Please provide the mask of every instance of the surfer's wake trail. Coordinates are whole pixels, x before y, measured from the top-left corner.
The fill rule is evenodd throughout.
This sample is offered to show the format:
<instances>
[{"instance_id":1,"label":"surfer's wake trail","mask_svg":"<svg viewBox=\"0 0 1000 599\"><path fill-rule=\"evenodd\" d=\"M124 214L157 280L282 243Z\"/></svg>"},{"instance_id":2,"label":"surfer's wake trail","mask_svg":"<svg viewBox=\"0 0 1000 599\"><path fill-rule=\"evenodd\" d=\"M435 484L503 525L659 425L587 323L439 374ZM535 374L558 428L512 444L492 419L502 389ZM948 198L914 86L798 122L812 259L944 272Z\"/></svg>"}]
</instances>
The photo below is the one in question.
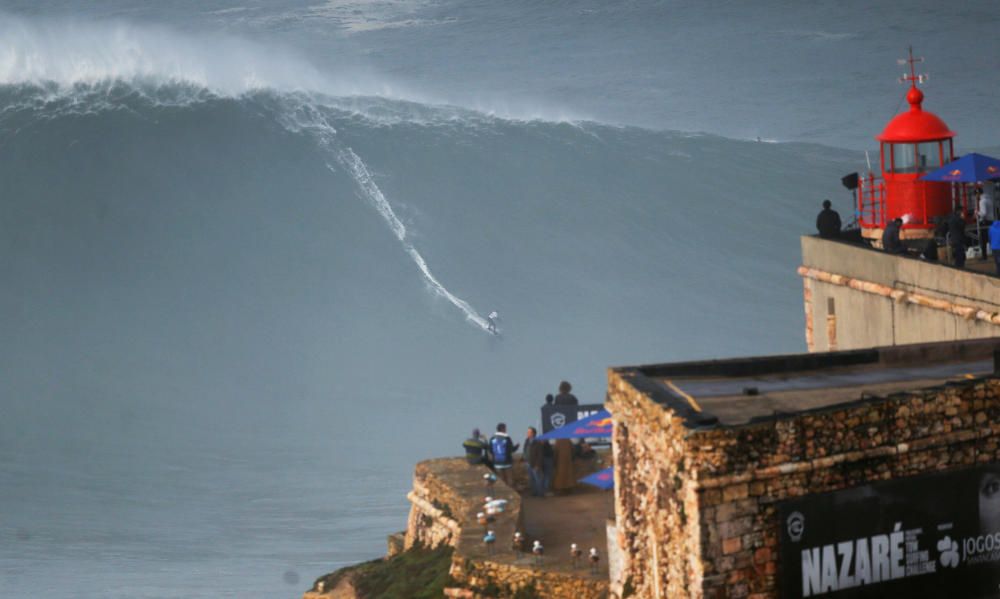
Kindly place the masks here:
<instances>
[{"instance_id":1,"label":"surfer's wake trail","mask_svg":"<svg viewBox=\"0 0 1000 599\"><path fill-rule=\"evenodd\" d=\"M331 154L341 166L350 173L362 196L382 217L404 249L418 268L430 290L438 296L444 298L463 313L467 321L477 326L484 331L489 332L488 323L469 303L453 294L435 277L423 256L408 239L406 227L396 215L391 205L376 183L365 163L351 148L343 145L336 139L336 130L313 105L305 105L280 119L289 130L295 131L306 130L312 133L320 147ZM327 166L332 172L336 172L336 167L328 162Z\"/></svg>"}]
</instances>

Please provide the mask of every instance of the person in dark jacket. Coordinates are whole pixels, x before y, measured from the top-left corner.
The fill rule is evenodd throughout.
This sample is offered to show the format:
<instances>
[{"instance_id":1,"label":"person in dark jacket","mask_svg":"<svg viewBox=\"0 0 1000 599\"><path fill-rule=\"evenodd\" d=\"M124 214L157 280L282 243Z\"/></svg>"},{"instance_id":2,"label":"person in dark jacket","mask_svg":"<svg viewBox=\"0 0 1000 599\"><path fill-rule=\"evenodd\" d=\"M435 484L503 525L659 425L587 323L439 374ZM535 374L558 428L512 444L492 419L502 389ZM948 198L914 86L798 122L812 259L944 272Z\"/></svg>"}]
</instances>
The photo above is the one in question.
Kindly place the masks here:
<instances>
[{"instance_id":1,"label":"person in dark jacket","mask_svg":"<svg viewBox=\"0 0 1000 599\"><path fill-rule=\"evenodd\" d=\"M487 458L487 445L485 439L481 436L479 428L474 428L471 436L463 442L463 447L465 451L467 462L471 465L485 464L490 465Z\"/></svg>"},{"instance_id":2,"label":"person in dark jacket","mask_svg":"<svg viewBox=\"0 0 1000 599\"><path fill-rule=\"evenodd\" d=\"M965 235L966 225L963 210L959 205L950 216L947 222L948 228L948 241L953 257L953 263L956 267L963 268L965 264L965 258L966 246Z\"/></svg>"},{"instance_id":3,"label":"person in dark jacket","mask_svg":"<svg viewBox=\"0 0 1000 599\"><path fill-rule=\"evenodd\" d=\"M505 423L498 423L496 429L496 433L490 438L489 445L490 452L493 460L494 468L500 478L509 486L513 489L513 479L511 469L513 465L513 455L519 447L519 444L514 444L507 434Z\"/></svg>"},{"instance_id":4,"label":"person in dark jacket","mask_svg":"<svg viewBox=\"0 0 1000 599\"><path fill-rule=\"evenodd\" d=\"M926 242L920 256L924 260L931 262L937 262L939 258L938 248L939 247L936 239L932 237Z\"/></svg>"},{"instance_id":5,"label":"person in dark jacket","mask_svg":"<svg viewBox=\"0 0 1000 599\"><path fill-rule=\"evenodd\" d=\"M996 267L996 274L1000 277L1000 220L994 220L988 232L988 236Z\"/></svg>"},{"instance_id":6,"label":"person in dark jacket","mask_svg":"<svg viewBox=\"0 0 1000 599\"><path fill-rule=\"evenodd\" d=\"M526 467L530 488L533 496L543 497L545 493L544 483L543 458L544 453L543 448L544 441L539 441L536 439L537 431L534 427L528 427L526 438L523 444L523 453L522 457Z\"/></svg>"},{"instance_id":7,"label":"person in dark jacket","mask_svg":"<svg viewBox=\"0 0 1000 599\"><path fill-rule=\"evenodd\" d=\"M572 387L570 383L566 381L562 381L559 386L559 394L554 399L554 405L578 405L579 403L578 399L571 393Z\"/></svg>"},{"instance_id":8,"label":"person in dark jacket","mask_svg":"<svg viewBox=\"0 0 1000 599\"><path fill-rule=\"evenodd\" d=\"M546 495L550 494L552 486L554 467L554 451L552 445L547 440L542 442L543 472L543 486L544 494Z\"/></svg>"},{"instance_id":9,"label":"person in dark jacket","mask_svg":"<svg viewBox=\"0 0 1000 599\"><path fill-rule=\"evenodd\" d=\"M905 249L900 239L900 229L903 223L903 218L896 218L887 225L883 233L882 240L883 249L888 253L895 254L900 254L905 253Z\"/></svg>"},{"instance_id":10,"label":"person in dark jacket","mask_svg":"<svg viewBox=\"0 0 1000 599\"><path fill-rule=\"evenodd\" d=\"M816 221L816 227L819 233L820 237L829 239L839 237L842 225L839 213L831 209L831 203L828 199L823 201L823 209L818 215Z\"/></svg>"}]
</instances>

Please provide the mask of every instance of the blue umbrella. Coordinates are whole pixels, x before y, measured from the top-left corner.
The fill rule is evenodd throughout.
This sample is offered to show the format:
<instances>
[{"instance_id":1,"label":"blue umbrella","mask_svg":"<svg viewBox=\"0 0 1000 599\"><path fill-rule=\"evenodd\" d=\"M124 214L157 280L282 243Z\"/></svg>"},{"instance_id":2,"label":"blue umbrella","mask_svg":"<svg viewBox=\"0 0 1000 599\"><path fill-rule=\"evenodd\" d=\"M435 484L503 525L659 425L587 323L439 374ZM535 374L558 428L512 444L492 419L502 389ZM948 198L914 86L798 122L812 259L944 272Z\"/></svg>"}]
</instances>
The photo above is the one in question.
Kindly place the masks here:
<instances>
[{"instance_id":1,"label":"blue umbrella","mask_svg":"<svg viewBox=\"0 0 1000 599\"><path fill-rule=\"evenodd\" d=\"M614 485L614 481L613 466L591 474L577 481L584 483L603 489L611 489Z\"/></svg>"},{"instance_id":2,"label":"blue umbrella","mask_svg":"<svg viewBox=\"0 0 1000 599\"><path fill-rule=\"evenodd\" d=\"M938 169L920 176L921 180L929 181L962 182L972 183L1000 178L1000 160L976 153L970 153Z\"/></svg>"},{"instance_id":3,"label":"blue umbrella","mask_svg":"<svg viewBox=\"0 0 1000 599\"><path fill-rule=\"evenodd\" d=\"M539 436L538 440L582 438L610 437L612 433L612 421L610 413L606 410L602 410L596 413Z\"/></svg>"}]
</instances>

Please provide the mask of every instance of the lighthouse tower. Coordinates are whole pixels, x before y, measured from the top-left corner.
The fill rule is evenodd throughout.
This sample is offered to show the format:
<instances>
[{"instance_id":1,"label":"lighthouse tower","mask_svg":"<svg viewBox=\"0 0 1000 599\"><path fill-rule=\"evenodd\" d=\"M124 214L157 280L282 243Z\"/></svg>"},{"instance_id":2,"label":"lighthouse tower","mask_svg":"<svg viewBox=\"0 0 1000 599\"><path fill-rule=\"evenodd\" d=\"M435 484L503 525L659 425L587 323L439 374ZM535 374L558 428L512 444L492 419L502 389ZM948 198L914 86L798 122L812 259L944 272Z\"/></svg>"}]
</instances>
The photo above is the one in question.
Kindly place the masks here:
<instances>
[{"instance_id":1,"label":"lighthouse tower","mask_svg":"<svg viewBox=\"0 0 1000 599\"><path fill-rule=\"evenodd\" d=\"M910 49L909 58L899 61L909 65L909 72L900 77L900 82L909 83L910 87L906 95L909 110L894 117L876 138L880 143L880 160L881 178L870 172L858 182L858 212L862 235L879 243L886 224L897 218L904 218L901 239L932 238L935 225L934 218L946 215L952 210L952 184L917 180L922 175L954 160L953 139L955 135L939 116L923 109L924 94L916 85L927 81L927 76L915 74L914 64L923 60L914 58Z\"/></svg>"}]
</instances>

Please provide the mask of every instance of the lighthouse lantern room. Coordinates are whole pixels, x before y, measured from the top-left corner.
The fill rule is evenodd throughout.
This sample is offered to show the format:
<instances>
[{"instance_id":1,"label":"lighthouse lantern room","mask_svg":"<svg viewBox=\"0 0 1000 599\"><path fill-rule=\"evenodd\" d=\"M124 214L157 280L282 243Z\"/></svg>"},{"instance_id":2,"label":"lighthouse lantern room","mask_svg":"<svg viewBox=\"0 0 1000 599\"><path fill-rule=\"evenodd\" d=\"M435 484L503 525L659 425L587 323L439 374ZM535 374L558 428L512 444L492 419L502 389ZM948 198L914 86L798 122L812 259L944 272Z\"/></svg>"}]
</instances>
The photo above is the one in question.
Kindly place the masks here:
<instances>
[{"instance_id":1,"label":"lighthouse lantern room","mask_svg":"<svg viewBox=\"0 0 1000 599\"><path fill-rule=\"evenodd\" d=\"M900 238L908 239L929 238L934 235L935 217L943 217L952 210L953 201L957 200L965 204L964 189L955 189L961 196L954 196L951 183L918 180L921 175L951 162L954 158L953 139L955 135L939 116L922 109L924 94L916 85L927 81L927 76L915 74L914 64L923 60L914 58L910 49L909 58L899 61L909 65L909 71L899 80L910 85L906 98L910 110L895 116L876 138L880 143L880 177L870 172L860 179L857 194L859 223L863 237L880 242L885 225L898 217L904 220Z\"/></svg>"}]
</instances>

